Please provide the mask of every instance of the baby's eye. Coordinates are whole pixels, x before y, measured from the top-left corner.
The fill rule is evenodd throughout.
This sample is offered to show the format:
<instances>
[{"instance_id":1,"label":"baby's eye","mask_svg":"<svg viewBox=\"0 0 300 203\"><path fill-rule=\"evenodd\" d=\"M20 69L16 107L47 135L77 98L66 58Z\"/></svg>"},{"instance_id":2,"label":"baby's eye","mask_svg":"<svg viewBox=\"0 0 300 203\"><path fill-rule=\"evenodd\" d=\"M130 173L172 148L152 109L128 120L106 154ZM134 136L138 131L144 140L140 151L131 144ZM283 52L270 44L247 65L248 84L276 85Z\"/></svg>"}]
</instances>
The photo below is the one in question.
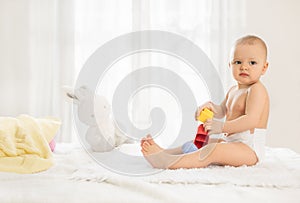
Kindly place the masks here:
<instances>
[{"instance_id":1,"label":"baby's eye","mask_svg":"<svg viewBox=\"0 0 300 203\"><path fill-rule=\"evenodd\" d=\"M233 64L241 64L241 61L234 61Z\"/></svg>"},{"instance_id":2,"label":"baby's eye","mask_svg":"<svg viewBox=\"0 0 300 203\"><path fill-rule=\"evenodd\" d=\"M258 63L255 61L250 61L249 64L252 65L256 65Z\"/></svg>"}]
</instances>

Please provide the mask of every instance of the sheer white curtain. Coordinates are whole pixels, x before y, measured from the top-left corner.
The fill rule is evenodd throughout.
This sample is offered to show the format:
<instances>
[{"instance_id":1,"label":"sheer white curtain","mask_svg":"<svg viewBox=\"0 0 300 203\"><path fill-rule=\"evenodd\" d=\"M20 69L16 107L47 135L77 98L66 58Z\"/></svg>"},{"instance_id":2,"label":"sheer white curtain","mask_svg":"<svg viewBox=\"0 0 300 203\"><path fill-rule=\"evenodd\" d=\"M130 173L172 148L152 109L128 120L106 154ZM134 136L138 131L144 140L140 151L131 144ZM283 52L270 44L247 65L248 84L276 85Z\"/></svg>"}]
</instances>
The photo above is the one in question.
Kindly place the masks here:
<instances>
[{"instance_id":1,"label":"sheer white curtain","mask_svg":"<svg viewBox=\"0 0 300 203\"><path fill-rule=\"evenodd\" d=\"M220 76L225 92L234 83L228 65L228 59L230 50L232 43L242 32L245 26L244 7L244 1L220 0L187 0L189 1L174 0L158 1L160 0L148 1L143 1L133 0L133 30L159 30L171 32L178 34L187 38L193 42L204 51L211 60ZM158 64L174 70L177 66L177 73L186 81L190 81L190 87L193 87L196 98L199 105L208 100L207 88L198 81L194 80L195 76L193 73L186 71L189 69L171 57L156 57L149 53L147 60L149 65ZM178 132L177 126L180 125L179 119L180 110L176 112L175 104L161 96L156 96L160 102L162 107L166 110L170 107L170 111L167 112L169 124L165 129L165 133L158 137L157 141L162 145L166 147ZM156 102L151 99L157 95L149 90L148 94L144 94L136 99L141 101L134 103L133 119L137 123L141 123L141 126L149 121L141 116L146 114L140 112L150 112L144 109L153 107L153 105L147 103L147 101L154 103ZM143 60L135 58L135 66L145 66L145 58L143 55ZM208 80L213 80L216 78L208 78ZM178 90L182 87L177 86ZM190 138L185 137L186 140Z\"/></svg>"},{"instance_id":2,"label":"sheer white curtain","mask_svg":"<svg viewBox=\"0 0 300 203\"><path fill-rule=\"evenodd\" d=\"M244 0L237 1L233 0L167 0L163 1L157 0L148 0L144 1L136 0L73 0L0 0L0 66L1 70L0 79L0 114L6 116L15 116L21 113L26 113L36 116L56 116L61 118L63 123L61 133L57 140L65 142L72 141L72 122L71 107L63 98L61 87L65 85L73 85L82 66L89 56L102 44L118 36L129 32L149 29L173 32L182 35L197 44L210 58L221 75L225 90L232 82L227 65L227 59L231 43L243 31L244 21ZM132 68L142 65L143 61L151 60L151 58L142 56L134 56L130 62ZM167 57L164 62L166 64L171 63ZM106 88L106 94L114 90Z\"/></svg>"},{"instance_id":3,"label":"sheer white curtain","mask_svg":"<svg viewBox=\"0 0 300 203\"><path fill-rule=\"evenodd\" d=\"M76 66L78 71L90 55L102 44L120 35L134 31L147 30L161 30L175 33L187 38L192 41L197 45L208 55L215 67L221 77L225 90L233 84L228 67L228 57L231 44L242 32L244 25L244 1L224 0L191 0L187 1L179 0L151 0L142 1L138 0L124 1L103 1L90 0L86 1L76 1L76 5L75 14L76 18L75 23L76 30L75 34L76 48ZM169 66L172 64L180 67L180 64L170 57L165 57L157 56L152 53L147 54L143 53L129 56L121 62L113 66L120 71L113 74L106 81L106 85L99 93L111 98L118 78L124 78L127 74L121 71L125 66L131 66L132 70L152 65ZM172 102L151 90L146 91L136 96L136 100L131 102L131 119L136 125L145 127L149 126L149 122L147 114L151 108L157 104L154 98L158 98L164 109L168 108ZM179 74L185 77L189 80L193 80L193 75L187 72L185 68L181 66ZM171 111L166 113L177 119L179 114ZM201 97L200 102L208 98L204 93ZM176 119L172 119L171 126L176 126ZM165 134L174 134L171 129ZM208 92L204 88L198 92ZM197 87L200 84L194 83L193 86ZM149 75L149 77L157 77L154 75Z\"/></svg>"},{"instance_id":4,"label":"sheer white curtain","mask_svg":"<svg viewBox=\"0 0 300 203\"><path fill-rule=\"evenodd\" d=\"M71 141L71 122L70 105L66 103L63 97L61 89L62 85L72 85L74 78L74 11L73 1L69 0L45 0L41 1L37 0L0 0L0 52L1 58L0 62L1 72L0 76L1 102L0 108L1 116L16 116L20 114L29 114L36 117L53 116L60 118L62 122L61 134L56 138L59 141Z\"/></svg>"},{"instance_id":5,"label":"sheer white curtain","mask_svg":"<svg viewBox=\"0 0 300 203\"><path fill-rule=\"evenodd\" d=\"M72 141L72 130L71 126L72 122L71 118L71 108L70 104L66 103L62 91L62 85L72 85L74 80L75 73L74 68L75 64L74 60L75 55L74 50L74 6L72 0L42 1L33 0L30 4L30 29L31 33L30 42L30 59L31 81L29 84L31 93L30 110L31 113L38 116L47 115L59 117L62 121L61 133L59 135L55 140L62 142L68 142Z\"/></svg>"},{"instance_id":6,"label":"sheer white curtain","mask_svg":"<svg viewBox=\"0 0 300 203\"><path fill-rule=\"evenodd\" d=\"M74 7L75 17L74 15L75 23L74 27L75 29L75 66L76 74L78 74L80 70L86 61L96 50L98 48L105 43L120 35L128 33L132 31L132 4L131 0L116 0L112 1L106 0L88 0L84 1L80 0L75 0L75 9Z\"/></svg>"},{"instance_id":7,"label":"sheer white curtain","mask_svg":"<svg viewBox=\"0 0 300 203\"><path fill-rule=\"evenodd\" d=\"M120 35L134 31L145 30L160 30L172 32L179 34L189 39L199 46L209 57L223 78L221 78L225 87L230 86L232 81L227 68L228 64L228 56L232 42L242 33L245 26L245 16L244 0L237 1L233 0L167 0L163 1L157 0L146 1L134 0L118 0L114 1L96 0L91 0L83 1L77 0L75 6L75 65L78 72L86 60L99 46L112 39Z\"/></svg>"},{"instance_id":8,"label":"sheer white curtain","mask_svg":"<svg viewBox=\"0 0 300 203\"><path fill-rule=\"evenodd\" d=\"M244 0L239 1L231 0L190 0L186 1L180 0L169 0L161 1L157 0L151 1L143 1L133 0L145 10L139 15L148 15L148 17L140 17L141 20L137 21L137 29L152 29L163 30L177 33L189 39L199 46L208 56L221 76L225 89L232 84L231 76L228 70L228 56L233 41L238 37L239 37L245 27L245 4Z\"/></svg>"}]
</instances>

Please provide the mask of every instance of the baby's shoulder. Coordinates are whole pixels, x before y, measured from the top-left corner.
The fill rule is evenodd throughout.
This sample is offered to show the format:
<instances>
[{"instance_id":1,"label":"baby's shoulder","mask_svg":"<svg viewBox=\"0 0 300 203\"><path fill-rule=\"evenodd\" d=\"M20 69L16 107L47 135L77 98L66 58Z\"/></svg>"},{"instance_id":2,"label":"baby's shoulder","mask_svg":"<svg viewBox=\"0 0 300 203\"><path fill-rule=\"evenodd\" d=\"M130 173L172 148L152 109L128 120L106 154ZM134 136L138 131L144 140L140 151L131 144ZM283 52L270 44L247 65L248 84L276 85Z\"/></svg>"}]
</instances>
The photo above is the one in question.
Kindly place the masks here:
<instances>
[{"instance_id":1,"label":"baby's shoulder","mask_svg":"<svg viewBox=\"0 0 300 203\"><path fill-rule=\"evenodd\" d=\"M264 96L268 97L268 92L266 88L261 82L258 82L250 86L248 90L248 94L250 94L254 96L260 97L264 97Z\"/></svg>"},{"instance_id":2,"label":"baby's shoulder","mask_svg":"<svg viewBox=\"0 0 300 203\"><path fill-rule=\"evenodd\" d=\"M256 82L256 83L250 86L248 90L251 91L261 91L267 93L267 89L266 88L263 84L264 83L258 82Z\"/></svg>"},{"instance_id":3,"label":"baby's shoulder","mask_svg":"<svg viewBox=\"0 0 300 203\"><path fill-rule=\"evenodd\" d=\"M239 88L237 87L239 86L235 85L233 86L228 90L227 94L229 94L237 90Z\"/></svg>"}]
</instances>

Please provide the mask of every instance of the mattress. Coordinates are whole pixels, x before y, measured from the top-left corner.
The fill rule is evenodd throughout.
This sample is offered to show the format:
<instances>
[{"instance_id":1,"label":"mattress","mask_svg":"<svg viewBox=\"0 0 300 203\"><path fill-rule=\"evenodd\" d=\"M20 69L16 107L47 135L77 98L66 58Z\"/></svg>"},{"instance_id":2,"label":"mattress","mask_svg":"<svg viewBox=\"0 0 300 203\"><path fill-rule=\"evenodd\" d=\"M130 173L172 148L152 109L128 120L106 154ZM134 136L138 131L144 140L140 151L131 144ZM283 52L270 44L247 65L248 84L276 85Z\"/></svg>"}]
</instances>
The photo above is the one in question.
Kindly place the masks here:
<instances>
[{"instance_id":1,"label":"mattress","mask_svg":"<svg viewBox=\"0 0 300 203\"><path fill-rule=\"evenodd\" d=\"M243 166L239 167L219 166L210 166L206 168L197 169L161 170L153 169L155 173L145 176L128 176L119 174L106 169L106 168L95 162L93 158L78 144L69 144L59 143L54 153L55 165L48 170L40 173L30 174L0 173L0 198L1 202L103 202L200 202L281 202L285 201L290 202L300 202L300 155L292 150L285 148L274 148L266 147L266 160L262 163L251 167ZM131 144L122 146L119 150L131 152L137 150L137 145ZM150 169L152 167L145 162L144 168ZM127 163L130 165L135 163Z\"/></svg>"}]
</instances>

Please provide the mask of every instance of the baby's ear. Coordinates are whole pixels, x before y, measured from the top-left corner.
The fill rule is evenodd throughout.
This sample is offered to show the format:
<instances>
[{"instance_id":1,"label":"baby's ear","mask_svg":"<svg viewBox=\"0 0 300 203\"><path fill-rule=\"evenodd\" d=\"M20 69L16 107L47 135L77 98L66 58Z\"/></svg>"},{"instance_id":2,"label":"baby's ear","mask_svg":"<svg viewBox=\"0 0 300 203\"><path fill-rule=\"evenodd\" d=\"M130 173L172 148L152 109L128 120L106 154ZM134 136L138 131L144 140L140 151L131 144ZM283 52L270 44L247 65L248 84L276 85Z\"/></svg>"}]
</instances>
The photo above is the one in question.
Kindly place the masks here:
<instances>
[{"instance_id":1,"label":"baby's ear","mask_svg":"<svg viewBox=\"0 0 300 203\"><path fill-rule=\"evenodd\" d=\"M262 72L262 75L264 75L268 68L269 64L267 61L264 65Z\"/></svg>"}]
</instances>

